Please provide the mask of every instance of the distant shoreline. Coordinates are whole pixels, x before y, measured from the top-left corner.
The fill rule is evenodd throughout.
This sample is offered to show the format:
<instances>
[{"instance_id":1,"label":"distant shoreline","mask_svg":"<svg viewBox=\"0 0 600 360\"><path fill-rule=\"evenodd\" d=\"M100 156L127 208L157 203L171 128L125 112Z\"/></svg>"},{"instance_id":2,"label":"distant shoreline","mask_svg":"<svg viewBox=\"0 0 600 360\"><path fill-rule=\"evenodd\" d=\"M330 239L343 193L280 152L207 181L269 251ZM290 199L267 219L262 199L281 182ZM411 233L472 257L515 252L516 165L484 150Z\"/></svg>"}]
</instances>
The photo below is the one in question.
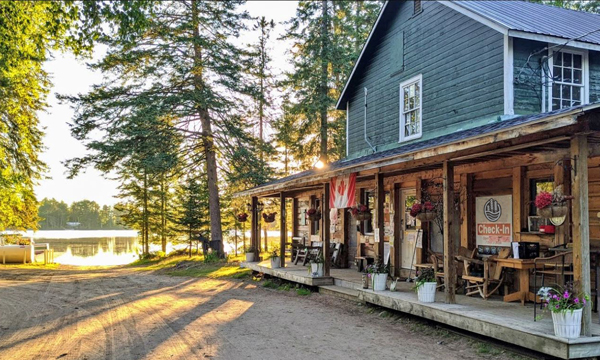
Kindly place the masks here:
<instances>
[{"instance_id":1,"label":"distant shoreline","mask_svg":"<svg viewBox=\"0 0 600 360\"><path fill-rule=\"evenodd\" d=\"M28 231L24 232L24 237L31 237L34 239L59 239L92 238L115 237L138 237L138 230L39 230L37 231Z\"/></svg>"}]
</instances>

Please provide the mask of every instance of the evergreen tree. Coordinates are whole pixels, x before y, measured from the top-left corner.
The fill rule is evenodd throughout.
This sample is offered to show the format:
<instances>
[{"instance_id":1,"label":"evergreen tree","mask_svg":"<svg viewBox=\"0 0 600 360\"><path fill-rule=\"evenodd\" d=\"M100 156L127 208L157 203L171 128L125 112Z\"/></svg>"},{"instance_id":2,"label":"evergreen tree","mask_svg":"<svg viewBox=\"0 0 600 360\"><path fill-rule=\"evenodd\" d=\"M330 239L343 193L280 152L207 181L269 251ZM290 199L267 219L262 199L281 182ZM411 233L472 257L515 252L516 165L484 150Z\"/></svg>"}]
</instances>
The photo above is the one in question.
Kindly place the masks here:
<instances>
[{"instance_id":1,"label":"evergreen tree","mask_svg":"<svg viewBox=\"0 0 600 360\"><path fill-rule=\"evenodd\" d=\"M600 1L594 0L528 0L528 1L540 3L574 10L583 11L600 14Z\"/></svg>"},{"instance_id":2,"label":"evergreen tree","mask_svg":"<svg viewBox=\"0 0 600 360\"><path fill-rule=\"evenodd\" d=\"M187 233L189 244L189 256L192 257L192 244L194 237L198 237L201 230L209 224L206 220L208 217L208 201L207 186L202 186L202 184L192 177L188 177L186 181L180 185L177 198L178 204L182 211L176 219L176 223L181 226L181 230Z\"/></svg>"}]
</instances>

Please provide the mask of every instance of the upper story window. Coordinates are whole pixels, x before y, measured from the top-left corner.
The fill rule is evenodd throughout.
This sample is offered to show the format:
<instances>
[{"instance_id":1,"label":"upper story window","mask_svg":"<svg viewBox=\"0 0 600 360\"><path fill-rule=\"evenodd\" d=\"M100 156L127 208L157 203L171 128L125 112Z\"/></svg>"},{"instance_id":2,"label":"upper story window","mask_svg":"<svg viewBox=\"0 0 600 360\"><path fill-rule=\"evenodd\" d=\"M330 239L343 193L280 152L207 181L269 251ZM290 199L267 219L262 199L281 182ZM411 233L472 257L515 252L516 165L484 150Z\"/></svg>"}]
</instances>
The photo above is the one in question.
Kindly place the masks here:
<instances>
[{"instance_id":1,"label":"upper story window","mask_svg":"<svg viewBox=\"0 0 600 360\"><path fill-rule=\"evenodd\" d=\"M587 65L587 52L571 51L561 50L563 51L553 51L550 55L552 74L552 83L549 89L549 109L550 111L584 104L588 102L587 88L588 80Z\"/></svg>"},{"instance_id":2,"label":"upper story window","mask_svg":"<svg viewBox=\"0 0 600 360\"><path fill-rule=\"evenodd\" d=\"M400 84L400 137L399 141L406 141L421 137L422 133L422 75L419 75Z\"/></svg>"}]
</instances>

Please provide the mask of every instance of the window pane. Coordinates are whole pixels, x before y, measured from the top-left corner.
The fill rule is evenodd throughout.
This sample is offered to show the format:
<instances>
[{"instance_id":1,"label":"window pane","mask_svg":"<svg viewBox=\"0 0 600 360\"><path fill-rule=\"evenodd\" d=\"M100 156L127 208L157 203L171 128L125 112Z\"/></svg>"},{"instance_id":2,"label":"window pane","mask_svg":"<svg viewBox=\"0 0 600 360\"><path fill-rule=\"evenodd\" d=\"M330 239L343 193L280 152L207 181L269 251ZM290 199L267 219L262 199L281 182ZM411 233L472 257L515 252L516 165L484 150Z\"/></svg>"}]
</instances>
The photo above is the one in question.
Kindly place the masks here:
<instances>
[{"instance_id":1,"label":"window pane","mask_svg":"<svg viewBox=\"0 0 600 360\"><path fill-rule=\"evenodd\" d=\"M414 113L415 113L415 120L414 125L415 127L414 134L416 134L420 132L420 109L416 109Z\"/></svg>"},{"instance_id":2,"label":"window pane","mask_svg":"<svg viewBox=\"0 0 600 360\"><path fill-rule=\"evenodd\" d=\"M568 53L563 53L563 66L567 67L571 67L572 65L572 54Z\"/></svg>"},{"instance_id":3,"label":"window pane","mask_svg":"<svg viewBox=\"0 0 600 360\"><path fill-rule=\"evenodd\" d=\"M562 99L569 99L571 98L570 89L571 87L568 85L562 85Z\"/></svg>"},{"instance_id":4,"label":"window pane","mask_svg":"<svg viewBox=\"0 0 600 360\"><path fill-rule=\"evenodd\" d=\"M403 95L404 103L404 111L406 112L408 109L408 99L409 97L408 88L404 88L404 97Z\"/></svg>"},{"instance_id":5,"label":"window pane","mask_svg":"<svg viewBox=\"0 0 600 360\"><path fill-rule=\"evenodd\" d=\"M558 52L555 52L553 56L554 64L561 66L562 64L562 53Z\"/></svg>"},{"instance_id":6,"label":"window pane","mask_svg":"<svg viewBox=\"0 0 600 360\"><path fill-rule=\"evenodd\" d=\"M563 81L566 82L572 82L572 70L569 68L563 68Z\"/></svg>"},{"instance_id":7,"label":"window pane","mask_svg":"<svg viewBox=\"0 0 600 360\"><path fill-rule=\"evenodd\" d=\"M566 108L571 106L570 104L570 100L562 100L562 108Z\"/></svg>"},{"instance_id":8,"label":"window pane","mask_svg":"<svg viewBox=\"0 0 600 360\"><path fill-rule=\"evenodd\" d=\"M414 83L413 85L410 85L409 87L409 91L410 97L414 97L415 89Z\"/></svg>"},{"instance_id":9,"label":"window pane","mask_svg":"<svg viewBox=\"0 0 600 360\"><path fill-rule=\"evenodd\" d=\"M561 85L559 84L553 83L552 88L553 99L554 98L560 98L560 93L561 95L560 89L561 91Z\"/></svg>"},{"instance_id":10,"label":"window pane","mask_svg":"<svg viewBox=\"0 0 600 360\"><path fill-rule=\"evenodd\" d=\"M573 58L573 67L578 69L582 69L582 56L580 55L575 55L574 53Z\"/></svg>"},{"instance_id":11,"label":"window pane","mask_svg":"<svg viewBox=\"0 0 600 360\"><path fill-rule=\"evenodd\" d=\"M562 79L562 75L561 70L562 68L558 66L554 66L552 75L553 79L560 81Z\"/></svg>"},{"instance_id":12,"label":"window pane","mask_svg":"<svg viewBox=\"0 0 600 360\"><path fill-rule=\"evenodd\" d=\"M572 88L572 99L575 100L581 100L581 88L576 86L575 86L573 87Z\"/></svg>"},{"instance_id":13,"label":"window pane","mask_svg":"<svg viewBox=\"0 0 600 360\"><path fill-rule=\"evenodd\" d=\"M409 107L411 110L415 108L415 97L410 97L409 103Z\"/></svg>"},{"instance_id":14,"label":"window pane","mask_svg":"<svg viewBox=\"0 0 600 360\"><path fill-rule=\"evenodd\" d=\"M573 73L573 82L578 84L582 84L582 70L574 70Z\"/></svg>"},{"instance_id":15,"label":"window pane","mask_svg":"<svg viewBox=\"0 0 600 360\"><path fill-rule=\"evenodd\" d=\"M560 109L560 99L553 98L552 103L552 110L555 110Z\"/></svg>"}]
</instances>

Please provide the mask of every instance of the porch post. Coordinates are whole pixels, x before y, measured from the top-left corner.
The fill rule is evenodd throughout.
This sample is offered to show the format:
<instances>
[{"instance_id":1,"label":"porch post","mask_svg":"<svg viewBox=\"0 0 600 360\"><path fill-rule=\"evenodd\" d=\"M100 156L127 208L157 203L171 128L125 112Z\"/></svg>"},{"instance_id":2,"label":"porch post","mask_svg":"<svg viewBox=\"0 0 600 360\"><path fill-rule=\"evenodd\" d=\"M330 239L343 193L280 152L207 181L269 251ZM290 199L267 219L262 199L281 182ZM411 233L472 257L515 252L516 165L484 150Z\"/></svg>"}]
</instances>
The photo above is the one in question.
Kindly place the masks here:
<instances>
[{"instance_id":1,"label":"porch post","mask_svg":"<svg viewBox=\"0 0 600 360\"><path fill-rule=\"evenodd\" d=\"M295 196L292 199L292 237L299 236L298 229L299 224L298 223L298 200Z\"/></svg>"},{"instance_id":2,"label":"porch post","mask_svg":"<svg viewBox=\"0 0 600 360\"><path fill-rule=\"evenodd\" d=\"M590 277L589 213L588 196L588 143L587 136L582 134L577 134L571 140L571 156L573 159L571 170L572 174L572 209L573 216L572 221L573 227L572 231L573 239L574 277L575 282L579 285L577 290L589 295L591 290ZM583 310L583 325L582 332L584 336L591 336L591 306L586 306Z\"/></svg>"},{"instance_id":3,"label":"porch post","mask_svg":"<svg viewBox=\"0 0 600 360\"><path fill-rule=\"evenodd\" d=\"M376 189L377 193L376 210L376 219L377 219L375 231L378 231L379 235L379 241L380 242L376 243L377 249L377 255L383 263L385 261L384 256L384 203L385 199L384 182L384 177L382 173L376 173Z\"/></svg>"},{"instance_id":4,"label":"porch post","mask_svg":"<svg viewBox=\"0 0 600 360\"><path fill-rule=\"evenodd\" d=\"M285 266L285 250L287 230L286 225L286 200L285 196L282 191L280 194L280 265L283 269Z\"/></svg>"},{"instance_id":5,"label":"porch post","mask_svg":"<svg viewBox=\"0 0 600 360\"><path fill-rule=\"evenodd\" d=\"M255 247L255 253L256 259L254 260L258 260L259 249L258 245L257 236L258 232L257 227L258 222L257 220L258 214L257 207L258 201L257 197L252 197L251 202L251 247Z\"/></svg>"},{"instance_id":6,"label":"porch post","mask_svg":"<svg viewBox=\"0 0 600 360\"><path fill-rule=\"evenodd\" d=\"M462 246L468 249L472 249L475 245L473 240L472 231L472 220L474 215L474 211L472 198L473 194L473 174L462 174L460 178L460 234L461 232L460 242Z\"/></svg>"},{"instance_id":7,"label":"porch post","mask_svg":"<svg viewBox=\"0 0 600 360\"><path fill-rule=\"evenodd\" d=\"M444 262L445 302L451 304L455 303L456 270L455 265L455 229L458 224L455 223L454 210L454 167L452 163L445 161L443 163L443 194L444 242Z\"/></svg>"},{"instance_id":8,"label":"porch post","mask_svg":"<svg viewBox=\"0 0 600 360\"><path fill-rule=\"evenodd\" d=\"M523 228L523 221L526 217L523 216L524 212L524 183L526 167L523 166L513 167L512 181L512 185L513 219L513 238L515 242L519 237L521 232Z\"/></svg>"},{"instance_id":9,"label":"porch post","mask_svg":"<svg viewBox=\"0 0 600 360\"><path fill-rule=\"evenodd\" d=\"M330 275L331 258L330 253L330 212L329 204L330 198L330 185L328 181L324 186L323 198L322 207L323 211L322 216L322 222L323 246L324 270L324 277L329 277Z\"/></svg>"}]
</instances>

